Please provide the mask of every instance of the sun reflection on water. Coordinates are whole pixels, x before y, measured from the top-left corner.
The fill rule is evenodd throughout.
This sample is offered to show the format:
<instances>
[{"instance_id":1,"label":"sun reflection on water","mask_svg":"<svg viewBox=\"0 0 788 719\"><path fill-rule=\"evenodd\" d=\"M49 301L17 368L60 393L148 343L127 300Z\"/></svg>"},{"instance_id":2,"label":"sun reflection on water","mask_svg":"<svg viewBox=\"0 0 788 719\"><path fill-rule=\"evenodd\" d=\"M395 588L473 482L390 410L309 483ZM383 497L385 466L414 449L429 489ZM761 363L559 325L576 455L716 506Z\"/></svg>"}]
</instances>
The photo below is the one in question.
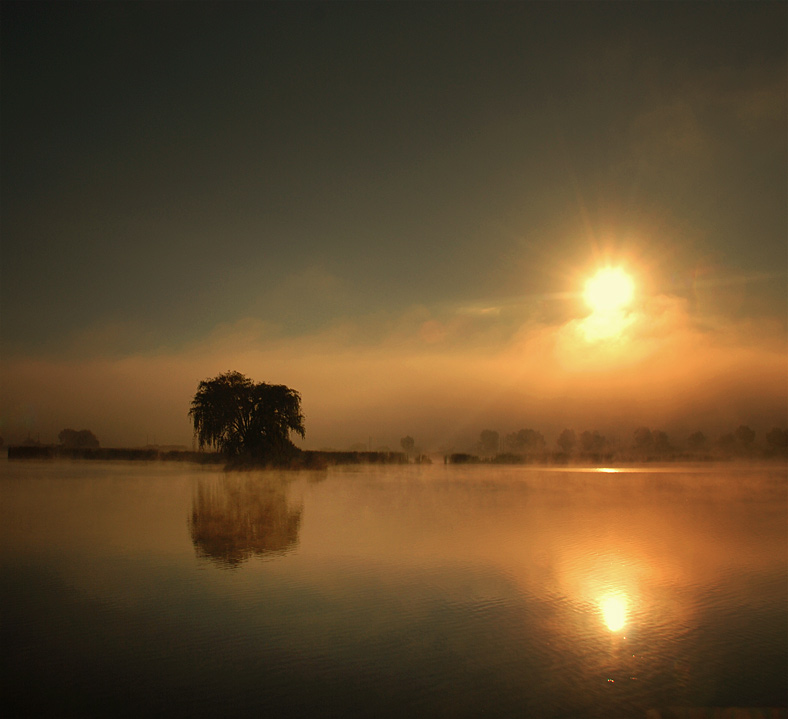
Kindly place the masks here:
<instances>
[{"instance_id":1,"label":"sun reflection on water","mask_svg":"<svg viewBox=\"0 0 788 719\"><path fill-rule=\"evenodd\" d=\"M603 620L608 629L613 632L620 631L626 625L628 603L626 597L619 595L607 595L602 597L599 604Z\"/></svg>"}]
</instances>

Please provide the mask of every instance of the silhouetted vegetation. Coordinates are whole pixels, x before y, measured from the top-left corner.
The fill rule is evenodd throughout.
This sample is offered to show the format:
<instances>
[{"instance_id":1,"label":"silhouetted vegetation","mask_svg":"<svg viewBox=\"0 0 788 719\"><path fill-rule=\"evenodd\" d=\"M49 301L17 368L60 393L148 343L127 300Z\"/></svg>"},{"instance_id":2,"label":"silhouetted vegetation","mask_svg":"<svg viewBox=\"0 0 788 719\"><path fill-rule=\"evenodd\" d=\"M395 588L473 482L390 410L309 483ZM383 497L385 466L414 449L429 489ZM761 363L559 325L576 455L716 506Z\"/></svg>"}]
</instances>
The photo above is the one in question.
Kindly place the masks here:
<instances>
[{"instance_id":1,"label":"silhouetted vegetation","mask_svg":"<svg viewBox=\"0 0 788 719\"><path fill-rule=\"evenodd\" d=\"M224 464L226 469L253 469L256 465L249 463L228 463L225 455L215 452L198 452L174 450L161 451L155 448L65 448L61 446L17 445L8 447L8 459L120 460L137 461L171 461L192 462L202 464ZM310 451L298 451L286 464L278 465L290 469L322 469L328 466L347 464L403 464L407 462L405 454L400 452L370 452ZM418 456L415 461L430 462L429 458Z\"/></svg>"},{"instance_id":2,"label":"silhouetted vegetation","mask_svg":"<svg viewBox=\"0 0 788 719\"><path fill-rule=\"evenodd\" d=\"M748 452L751 448L755 438L755 433L749 426L741 425L736 429L735 436L740 445Z\"/></svg>"},{"instance_id":3,"label":"silhouetted vegetation","mask_svg":"<svg viewBox=\"0 0 788 719\"><path fill-rule=\"evenodd\" d=\"M333 451L329 450L315 451L307 450L301 452L289 462L287 466L294 469L318 469L333 465L376 464L403 464L407 463L406 455L401 452L392 452L380 451L376 452L366 451Z\"/></svg>"},{"instance_id":4,"label":"silhouetted vegetation","mask_svg":"<svg viewBox=\"0 0 788 719\"><path fill-rule=\"evenodd\" d=\"M482 455L489 457L493 457L497 454L499 447L499 433L494 430L486 429L481 431L480 435L479 450Z\"/></svg>"},{"instance_id":5,"label":"silhouetted vegetation","mask_svg":"<svg viewBox=\"0 0 788 719\"><path fill-rule=\"evenodd\" d=\"M522 464L526 462L526 459L524 455L516 453L501 453L492 458L492 462L496 464Z\"/></svg>"},{"instance_id":6,"label":"silhouetted vegetation","mask_svg":"<svg viewBox=\"0 0 788 719\"><path fill-rule=\"evenodd\" d=\"M453 464L473 464L478 463L481 461L478 456L466 453L454 453L449 456L449 462Z\"/></svg>"},{"instance_id":7,"label":"silhouetted vegetation","mask_svg":"<svg viewBox=\"0 0 788 719\"><path fill-rule=\"evenodd\" d=\"M409 461L410 455L414 448L415 444L414 438L408 435L400 439L400 445L404 451Z\"/></svg>"},{"instance_id":8,"label":"silhouetted vegetation","mask_svg":"<svg viewBox=\"0 0 788 719\"><path fill-rule=\"evenodd\" d=\"M545 439L541 433L532 429L522 429L515 433L508 434L504 441L505 448L510 452L514 454L525 454L536 455L544 453L546 446Z\"/></svg>"},{"instance_id":9,"label":"silhouetted vegetation","mask_svg":"<svg viewBox=\"0 0 788 719\"><path fill-rule=\"evenodd\" d=\"M264 383L255 383L240 373L231 371L200 383L189 411L200 448L213 447L237 464L286 464L300 452L290 440L290 432L305 437L304 418L300 407L301 398L298 392L283 385L271 385Z\"/></svg>"},{"instance_id":10,"label":"silhouetted vegetation","mask_svg":"<svg viewBox=\"0 0 788 719\"><path fill-rule=\"evenodd\" d=\"M46 459L155 460L225 463L225 469L251 469L267 466L294 469L319 469L340 464L431 464L432 458L415 445L414 437L407 435L399 439L403 452L392 452L383 446L377 451L367 451L368 443L354 445L351 451L301 450L290 441L290 432L305 436L299 393L285 386L253 382L238 372L228 372L200 383L189 411L201 452L189 452L176 445L134 448L100 448L98 438L89 430L64 429L59 434L60 445L44 445L30 436L20 445L8 447L8 459ZM542 433L530 427L504 435L503 444L497 430L487 428L480 432L478 441L467 447L471 451L446 453L442 461L454 464L492 463L503 464L593 464L750 459L788 460L788 428L774 427L760 437L749 425L741 425L711 441L700 429L674 441L664 430L640 426L627 437L607 437L595 428L578 433L572 428L562 429L551 450Z\"/></svg>"},{"instance_id":11,"label":"silhouetted vegetation","mask_svg":"<svg viewBox=\"0 0 788 719\"><path fill-rule=\"evenodd\" d=\"M564 429L560 434L557 440L557 444L565 455L571 454L577 442L575 430L570 429Z\"/></svg>"},{"instance_id":12,"label":"silhouetted vegetation","mask_svg":"<svg viewBox=\"0 0 788 719\"><path fill-rule=\"evenodd\" d=\"M28 445L8 447L8 459L55 459L80 460L84 459L93 460L116 460L151 461L165 458L156 449L120 448L86 448L75 447Z\"/></svg>"},{"instance_id":13,"label":"silhouetted vegetation","mask_svg":"<svg viewBox=\"0 0 788 719\"><path fill-rule=\"evenodd\" d=\"M556 439L556 450L550 451L539 432L529 429L507 434L504 441L505 452L492 454L481 452L482 442L475 444L476 453L455 452L444 456L444 463L461 464L484 463L509 464L593 464L690 461L705 461L747 459L788 459L788 429L775 427L766 434L763 442L759 444L757 433L746 425L742 425L733 432L723 434L714 442L710 442L702 431L691 432L684 441L674 441L664 430L639 427L632 433L631 439L606 437L597 430L585 430L579 434L569 428L564 429ZM494 433L492 429L484 433Z\"/></svg>"},{"instance_id":14,"label":"silhouetted vegetation","mask_svg":"<svg viewBox=\"0 0 788 719\"><path fill-rule=\"evenodd\" d=\"M586 430L581 433L580 438L580 445L583 452L587 454L597 454L602 452L605 448L606 444L606 439L597 430L591 431Z\"/></svg>"},{"instance_id":15,"label":"silhouetted vegetation","mask_svg":"<svg viewBox=\"0 0 788 719\"><path fill-rule=\"evenodd\" d=\"M62 430L58 436L59 442L63 447L71 449L92 449L100 447L99 441L92 431L85 429L79 430L67 429Z\"/></svg>"},{"instance_id":16,"label":"silhouetted vegetation","mask_svg":"<svg viewBox=\"0 0 788 719\"><path fill-rule=\"evenodd\" d=\"M654 440L651 431L648 427L638 427L633 434L634 437L633 448L642 454L646 455L651 452L654 444Z\"/></svg>"},{"instance_id":17,"label":"silhouetted vegetation","mask_svg":"<svg viewBox=\"0 0 788 719\"><path fill-rule=\"evenodd\" d=\"M706 450L708 443L706 436L701 431L696 431L689 436L687 442L688 449L692 452L701 452Z\"/></svg>"}]
</instances>

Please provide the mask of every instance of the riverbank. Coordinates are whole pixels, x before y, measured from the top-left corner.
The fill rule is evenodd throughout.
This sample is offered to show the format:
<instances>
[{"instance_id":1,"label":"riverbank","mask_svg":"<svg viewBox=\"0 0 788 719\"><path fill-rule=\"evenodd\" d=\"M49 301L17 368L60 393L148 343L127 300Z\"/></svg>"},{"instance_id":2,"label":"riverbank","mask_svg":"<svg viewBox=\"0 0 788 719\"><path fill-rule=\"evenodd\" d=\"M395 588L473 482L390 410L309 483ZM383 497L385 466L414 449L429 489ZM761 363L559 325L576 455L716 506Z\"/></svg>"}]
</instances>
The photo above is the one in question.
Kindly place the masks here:
<instances>
[{"instance_id":1,"label":"riverbank","mask_svg":"<svg viewBox=\"0 0 788 719\"><path fill-rule=\"evenodd\" d=\"M181 451L176 450L168 451L162 451L155 448L70 448L55 446L9 446L7 450L9 460L40 459L97 460L155 461L159 460L196 462L205 464L220 463L226 460L219 453Z\"/></svg>"},{"instance_id":2,"label":"riverbank","mask_svg":"<svg viewBox=\"0 0 788 719\"><path fill-rule=\"evenodd\" d=\"M615 454L581 454L569 455L560 452L546 453L538 455L500 454L489 458L460 452L442 456L443 464L460 465L529 465L537 467L609 467L674 465L690 463L707 465L716 463L731 464L746 462L771 463L784 466L788 458L780 454L768 453L744 457L735 455L677 453L668 455L654 456L623 452ZM229 459L221 453L149 448L69 448L53 445L41 446L10 446L6 449L8 460L90 460L113 461L165 461L188 462L206 465L220 465L233 470L259 469L266 464L242 458ZM318 469L339 465L391 465L415 463L431 464L433 460L424 455L411 460L402 452L300 450L286 462L276 466L292 469Z\"/></svg>"},{"instance_id":3,"label":"riverbank","mask_svg":"<svg viewBox=\"0 0 788 719\"><path fill-rule=\"evenodd\" d=\"M48 460L155 461L172 461L191 462L201 464L221 464L233 469L249 469L259 467L259 463L252 463L243 460L229 461L225 455L213 452L200 452L180 450L172 450L162 451L155 448L69 448L57 446L9 446L7 452L9 460ZM406 454L398 452L316 451L304 450L297 453L288 463L287 467L310 469L342 464L407 464Z\"/></svg>"}]
</instances>

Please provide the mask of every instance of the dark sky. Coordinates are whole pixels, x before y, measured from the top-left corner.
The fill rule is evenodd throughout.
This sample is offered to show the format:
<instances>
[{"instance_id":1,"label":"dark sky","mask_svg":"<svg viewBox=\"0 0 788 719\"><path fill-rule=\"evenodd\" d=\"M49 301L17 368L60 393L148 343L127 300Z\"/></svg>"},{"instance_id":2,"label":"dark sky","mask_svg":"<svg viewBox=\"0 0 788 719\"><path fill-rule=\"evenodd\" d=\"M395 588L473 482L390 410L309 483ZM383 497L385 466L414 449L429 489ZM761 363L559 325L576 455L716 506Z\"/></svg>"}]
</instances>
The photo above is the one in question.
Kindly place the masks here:
<instances>
[{"instance_id":1,"label":"dark sky","mask_svg":"<svg viewBox=\"0 0 788 719\"><path fill-rule=\"evenodd\" d=\"M195 356L195 347L250 323L278 341L305 342L329 332L337 352L372 346L381 350L410 332L433 334L446 357L472 346L500 352L535 322L558 329L578 316L573 296L597 262L623 262L635 270L643 296L679 299L693 327L749 324L763 342L784 341L787 319L786 25L788 8L784 2L386 3L2 3L2 268L0 341L10 369L37 361L73 363L158 356ZM3 401L10 407L32 404L18 382ZM5 409L5 424L19 423L19 409ZM208 362L189 383L215 370ZM267 368L236 368L255 376Z\"/></svg>"}]
</instances>

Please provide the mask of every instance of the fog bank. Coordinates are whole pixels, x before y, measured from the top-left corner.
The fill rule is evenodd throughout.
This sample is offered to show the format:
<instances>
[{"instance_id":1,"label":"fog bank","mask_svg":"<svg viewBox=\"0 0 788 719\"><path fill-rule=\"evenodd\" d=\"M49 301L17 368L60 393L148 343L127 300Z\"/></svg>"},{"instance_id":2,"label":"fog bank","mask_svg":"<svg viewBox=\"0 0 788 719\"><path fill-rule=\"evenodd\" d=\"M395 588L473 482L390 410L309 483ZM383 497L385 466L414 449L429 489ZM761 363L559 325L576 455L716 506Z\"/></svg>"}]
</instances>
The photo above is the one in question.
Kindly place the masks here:
<instances>
[{"instance_id":1,"label":"fog bank","mask_svg":"<svg viewBox=\"0 0 788 719\"><path fill-rule=\"evenodd\" d=\"M600 332L598 318L587 316L550 324L532 319L516 324L495 306L475 313L457 309L447 312L417 308L370 328L359 322L335 325L316 334L290 337L251 319L218 328L211 336L177 351L108 357L86 345L66 359L17 356L6 361L2 375L2 434L8 443L29 437L51 444L64 427L91 428L105 446L140 446L148 443L192 445L187 409L199 381L233 368L258 381L287 384L301 392L308 434L302 448L346 448L352 445L398 448L400 437L410 434L422 450L463 450L485 427L507 433L526 427L542 431L551 446L562 428L595 429L626 440L638 425L664 429L681 443L689 432L700 429L712 438L746 423L759 433L788 424L788 364L784 334L777 322L701 323L691 317L686 300L661 295L620 319L621 325Z\"/></svg>"}]
</instances>

